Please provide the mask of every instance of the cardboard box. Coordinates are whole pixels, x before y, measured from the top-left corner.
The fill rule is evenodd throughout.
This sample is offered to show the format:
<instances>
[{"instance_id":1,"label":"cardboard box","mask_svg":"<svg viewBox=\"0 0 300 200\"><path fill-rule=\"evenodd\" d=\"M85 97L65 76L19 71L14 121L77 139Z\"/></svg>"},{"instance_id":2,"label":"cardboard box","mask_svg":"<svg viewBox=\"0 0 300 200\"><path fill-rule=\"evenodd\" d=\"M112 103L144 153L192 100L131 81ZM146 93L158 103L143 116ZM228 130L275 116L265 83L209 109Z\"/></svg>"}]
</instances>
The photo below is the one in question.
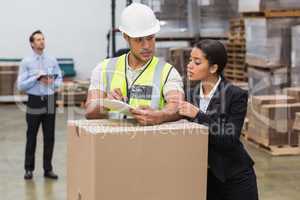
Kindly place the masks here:
<instances>
[{"instance_id":1,"label":"cardboard box","mask_svg":"<svg viewBox=\"0 0 300 200\"><path fill-rule=\"evenodd\" d=\"M264 123L260 120L258 120L254 121L253 118L250 124L249 122L247 138L248 136L248 138L253 140L258 143L268 147L269 146L275 145L278 146L283 145L287 145L288 143L288 136L287 132L280 132L276 130L270 126Z\"/></svg>"},{"instance_id":2,"label":"cardboard box","mask_svg":"<svg viewBox=\"0 0 300 200\"><path fill-rule=\"evenodd\" d=\"M15 86L17 79L19 67L19 63L14 61L15 60L11 61L10 59L0 59L0 96L10 96L15 94Z\"/></svg>"},{"instance_id":3,"label":"cardboard box","mask_svg":"<svg viewBox=\"0 0 300 200\"><path fill-rule=\"evenodd\" d=\"M256 17L245 17L246 39L246 61L249 65L258 66L278 67L279 66L290 66L291 62L292 47L291 46L291 27L300 23L300 18L298 17L272 18Z\"/></svg>"},{"instance_id":4,"label":"cardboard box","mask_svg":"<svg viewBox=\"0 0 300 200\"><path fill-rule=\"evenodd\" d=\"M300 25L296 25L291 28L292 40L291 61L291 67L294 68L299 68L300 66L300 57L299 59L300 53Z\"/></svg>"},{"instance_id":5,"label":"cardboard box","mask_svg":"<svg viewBox=\"0 0 300 200\"><path fill-rule=\"evenodd\" d=\"M272 120L295 120L296 114L298 112L300 112L300 103L295 103L291 104L277 104L263 105L261 110L261 114L268 118Z\"/></svg>"},{"instance_id":6,"label":"cardboard box","mask_svg":"<svg viewBox=\"0 0 300 200\"><path fill-rule=\"evenodd\" d=\"M285 89L287 90L287 95L291 96L295 98L297 102L300 102L300 87L291 87L293 88L289 88Z\"/></svg>"},{"instance_id":7,"label":"cardboard box","mask_svg":"<svg viewBox=\"0 0 300 200\"><path fill-rule=\"evenodd\" d=\"M266 10L274 10L293 9L298 9L300 8L300 4L299 0L239 0L239 12L260 12Z\"/></svg>"},{"instance_id":8,"label":"cardboard box","mask_svg":"<svg viewBox=\"0 0 300 200\"><path fill-rule=\"evenodd\" d=\"M300 87L300 67L295 67L297 68L291 68L291 86L294 87Z\"/></svg>"},{"instance_id":9,"label":"cardboard box","mask_svg":"<svg viewBox=\"0 0 300 200\"><path fill-rule=\"evenodd\" d=\"M187 122L176 122L153 126L139 126L133 121L91 120L93 121L84 120L82 121L69 121L68 126L68 184L67 188L68 194L68 200L80 199L97 200L111 200L118 199L133 200L137 199L150 200L180 200L184 199L195 200L206 200L207 165L208 129L198 124Z\"/></svg>"},{"instance_id":10,"label":"cardboard box","mask_svg":"<svg viewBox=\"0 0 300 200\"><path fill-rule=\"evenodd\" d=\"M294 124L294 128L295 130L299 130L300 132L300 112L299 112L297 113L296 114L296 118Z\"/></svg>"},{"instance_id":11,"label":"cardboard box","mask_svg":"<svg viewBox=\"0 0 300 200\"><path fill-rule=\"evenodd\" d=\"M292 103L296 103L296 99L293 97L285 95L260 95L258 96L251 96L251 105L249 109L254 110L252 111L260 112L263 105L274 104L282 104L286 103L290 104Z\"/></svg>"},{"instance_id":12,"label":"cardboard box","mask_svg":"<svg viewBox=\"0 0 300 200\"><path fill-rule=\"evenodd\" d=\"M299 138L298 145L299 147L300 145L300 112L298 113L296 113L296 117L293 128L293 134L299 135L298 136L298 140Z\"/></svg>"},{"instance_id":13,"label":"cardboard box","mask_svg":"<svg viewBox=\"0 0 300 200\"><path fill-rule=\"evenodd\" d=\"M289 72L287 67L273 68L264 68L260 67L248 66L248 73L249 93L252 95L271 95L278 94L282 93L283 88L289 87L289 81L288 76Z\"/></svg>"},{"instance_id":14,"label":"cardboard box","mask_svg":"<svg viewBox=\"0 0 300 200\"><path fill-rule=\"evenodd\" d=\"M251 99L252 104L248 110L249 125L248 126L248 137L263 145L267 146L274 145L280 146L281 145L298 145L299 143L298 139L299 135L293 131L293 126L295 118L295 113L300 111L300 104L295 102L295 98L284 95L268 95L264 96L255 96Z\"/></svg>"},{"instance_id":15,"label":"cardboard box","mask_svg":"<svg viewBox=\"0 0 300 200\"><path fill-rule=\"evenodd\" d=\"M2 63L0 60L0 72L7 71L19 71L19 65L14 63L13 64L9 63Z\"/></svg>"},{"instance_id":16,"label":"cardboard box","mask_svg":"<svg viewBox=\"0 0 300 200\"><path fill-rule=\"evenodd\" d=\"M14 95L15 93L15 85L17 80L18 72L19 71L0 71L0 95L3 96L7 96Z\"/></svg>"},{"instance_id":17,"label":"cardboard box","mask_svg":"<svg viewBox=\"0 0 300 200\"><path fill-rule=\"evenodd\" d=\"M282 121L267 120L265 121L261 119L256 116L252 116L251 121L248 126L248 132L247 137L257 142L258 143L268 147L273 145L278 146L288 145L293 146L298 146L299 144L299 134L292 129L291 128L293 123L291 122L286 121L282 120Z\"/></svg>"}]
</instances>

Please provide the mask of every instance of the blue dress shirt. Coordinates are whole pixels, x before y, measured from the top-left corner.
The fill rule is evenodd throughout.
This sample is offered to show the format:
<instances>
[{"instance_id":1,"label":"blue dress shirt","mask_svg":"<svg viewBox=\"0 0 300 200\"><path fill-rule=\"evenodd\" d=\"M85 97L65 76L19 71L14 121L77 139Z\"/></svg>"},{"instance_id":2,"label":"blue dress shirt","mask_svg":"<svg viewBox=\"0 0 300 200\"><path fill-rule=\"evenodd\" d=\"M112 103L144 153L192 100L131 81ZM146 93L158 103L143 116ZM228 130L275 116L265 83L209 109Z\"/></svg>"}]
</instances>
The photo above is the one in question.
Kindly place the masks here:
<instances>
[{"instance_id":1,"label":"blue dress shirt","mask_svg":"<svg viewBox=\"0 0 300 200\"><path fill-rule=\"evenodd\" d=\"M34 52L32 55L23 59L20 65L19 76L18 74L17 85L18 89L32 95L41 96L51 95L54 94L56 89L59 88L62 83L62 74L58 64L57 60L46 55L45 54L39 55ZM56 76L53 84L46 85L37 80L42 75L52 75Z\"/></svg>"}]
</instances>

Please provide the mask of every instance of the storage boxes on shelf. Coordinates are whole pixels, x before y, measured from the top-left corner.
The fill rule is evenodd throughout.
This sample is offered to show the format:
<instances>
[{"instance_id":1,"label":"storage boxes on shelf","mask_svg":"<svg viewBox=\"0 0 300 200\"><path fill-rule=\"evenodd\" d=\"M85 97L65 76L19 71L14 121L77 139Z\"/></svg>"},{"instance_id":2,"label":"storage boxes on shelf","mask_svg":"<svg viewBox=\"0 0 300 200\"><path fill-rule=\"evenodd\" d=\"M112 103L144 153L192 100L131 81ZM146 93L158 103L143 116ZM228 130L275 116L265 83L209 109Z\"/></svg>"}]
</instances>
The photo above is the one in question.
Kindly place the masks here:
<instances>
[{"instance_id":1,"label":"storage boxes on shelf","mask_svg":"<svg viewBox=\"0 0 300 200\"><path fill-rule=\"evenodd\" d=\"M296 9L300 9L300 1L298 0L239 0L239 12L261 12L267 10L285 10Z\"/></svg>"},{"instance_id":2,"label":"storage boxes on shelf","mask_svg":"<svg viewBox=\"0 0 300 200\"><path fill-rule=\"evenodd\" d=\"M281 95L265 95L263 96L255 96L251 97L251 105L249 106L248 113L249 126L247 137L257 143L262 145L266 147L273 146L282 146L286 145L292 147L299 145L298 134L293 131L293 125L296 118L296 113L300 111L300 102L297 102L295 98L289 96Z\"/></svg>"},{"instance_id":3,"label":"storage boxes on shelf","mask_svg":"<svg viewBox=\"0 0 300 200\"><path fill-rule=\"evenodd\" d=\"M278 68L272 67L271 68L265 67L265 68L254 66L249 66L247 67L248 71L248 75L249 93L252 95L264 95L281 94L284 88L289 87L289 71L287 67L276 67Z\"/></svg>"},{"instance_id":4,"label":"storage boxes on shelf","mask_svg":"<svg viewBox=\"0 0 300 200\"><path fill-rule=\"evenodd\" d=\"M0 96L13 96L15 93L15 85L17 78L19 69L20 59L7 59L4 58L0 59Z\"/></svg>"},{"instance_id":5,"label":"storage boxes on shelf","mask_svg":"<svg viewBox=\"0 0 300 200\"><path fill-rule=\"evenodd\" d=\"M280 66L290 66L291 62L291 33L290 28L296 24L300 24L300 18L271 18L254 17L250 18L245 18L246 34L246 63L250 65L259 66L275 67Z\"/></svg>"}]
</instances>

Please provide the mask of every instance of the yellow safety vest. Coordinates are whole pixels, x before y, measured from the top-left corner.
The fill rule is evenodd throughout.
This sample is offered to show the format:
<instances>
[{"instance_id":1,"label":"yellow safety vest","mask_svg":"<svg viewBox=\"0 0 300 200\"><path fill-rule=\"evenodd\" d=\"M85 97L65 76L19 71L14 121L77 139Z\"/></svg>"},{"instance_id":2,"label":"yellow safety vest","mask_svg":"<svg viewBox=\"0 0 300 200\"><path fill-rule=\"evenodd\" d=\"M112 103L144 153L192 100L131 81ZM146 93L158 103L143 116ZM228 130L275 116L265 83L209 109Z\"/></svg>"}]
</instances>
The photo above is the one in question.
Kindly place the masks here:
<instances>
[{"instance_id":1,"label":"yellow safety vest","mask_svg":"<svg viewBox=\"0 0 300 200\"><path fill-rule=\"evenodd\" d=\"M126 66L126 54L122 55L122 56L114 58L104 60L101 64L102 70L101 78L103 78L104 83L107 92L113 91L115 89L120 88L123 96L128 98L128 104L134 107L143 106L149 106L154 109L162 109L165 104L165 100L163 96L163 87L167 79L172 67L169 63L167 63L162 59L156 58L158 57L153 57L149 64L145 68L141 73L133 82L131 86L129 86L127 81L126 74L127 67Z\"/></svg>"}]
</instances>

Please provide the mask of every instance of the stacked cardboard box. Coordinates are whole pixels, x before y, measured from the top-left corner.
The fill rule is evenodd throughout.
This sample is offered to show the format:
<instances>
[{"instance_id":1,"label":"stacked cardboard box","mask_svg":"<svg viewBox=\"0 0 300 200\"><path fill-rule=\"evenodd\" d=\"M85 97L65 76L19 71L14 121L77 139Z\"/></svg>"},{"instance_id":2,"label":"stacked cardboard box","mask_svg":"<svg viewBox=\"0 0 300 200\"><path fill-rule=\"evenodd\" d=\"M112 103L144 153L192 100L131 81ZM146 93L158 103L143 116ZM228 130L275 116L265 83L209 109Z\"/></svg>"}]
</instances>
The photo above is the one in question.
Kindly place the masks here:
<instances>
[{"instance_id":1,"label":"stacked cardboard box","mask_svg":"<svg viewBox=\"0 0 300 200\"><path fill-rule=\"evenodd\" d=\"M296 113L296 117L295 122L293 128L293 132L296 134L298 134L299 140L299 145L300 143L300 112L298 113Z\"/></svg>"},{"instance_id":2,"label":"stacked cardboard box","mask_svg":"<svg viewBox=\"0 0 300 200\"><path fill-rule=\"evenodd\" d=\"M278 94L282 93L283 89L289 86L289 71L287 67L281 67L277 68L273 67L267 67L265 68L253 66L248 66L247 68L248 72L248 76L249 92L252 95L265 95Z\"/></svg>"},{"instance_id":3,"label":"stacked cardboard box","mask_svg":"<svg viewBox=\"0 0 300 200\"><path fill-rule=\"evenodd\" d=\"M292 45L291 62L291 86L300 86L300 27L299 25L297 26L292 27Z\"/></svg>"},{"instance_id":4,"label":"stacked cardboard box","mask_svg":"<svg viewBox=\"0 0 300 200\"><path fill-rule=\"evenodd\" d=\"M291 82L291 86L294 87L298 86L299 88L300 84L300 67L296 67L298 68L291 68L290 76Z\"/></svg>"},{"instance_id":5,"label":"stacked cardboard box","mask_svg":"<svg viewBox=\"0 0 300 200\"><path fill-rule=\"evenodd\" d=\"M191 123L186 121L169 123L155 126L139 126L135 123L130 121L95 120L91 121L82 120L84 121L70 121L68 127L68 154L67 191L69 200L80 199L96 200L103 199L146 199L169 200L180 200L184 199L195 200L205 200L206 196L208 137L208 129L195 123Z\"/></svg>"},{"instance_id":6,"label":"stacked cardboard box","mask_svg":"<svg viewBox=\"0 0 300 200\"><path fill-rule=\"evenodd\" d=\"M266 67L267 66L271 67L286 66L290 66L291 60L291 33L290 29L291 27L300 23L300 18L273 18L253 17L251 18L245 18L246 36L246 61L249 65Z\"/></svg>"},{"instance_id":7,"label":"stacked cardboard box","mask_svg":"<svg viewBox=\"0 0 300 200\"><path fill-rule=\"evenodd\" d=\"M267 146L275 145L278 146L283 145L298 146L298 135L293 130L293 124L295 120L297 112L300 112L300 103L297 103L296 99L292 97L284 95L267 95L263 96L253 96L251 100L251 105L248 110L249 124L248 138L253 140L260 144Z\"/></svg>"},{"instance_id":8,"label":"stacked cardboard box","mask_svg":"<svg viewBox=\"0 0 300 200\"><path fill-rule=\"evenodd\" d=\"M289 88L286 88L287 94L288 95L296 99L297 102L300 102L300 87L293 87Z\"/></svg>"},{"instance_id":9,"label":"stacked cardboard box","mask_svg":"<svg viewBox=\"0 0 300 200\"><path fill-rule=\"evenodd\" d=\"M3 61L0 61L0 96L9 96L14 95L15 91L15 84L17 79L19 67L19 61L17 62L13 60L7 60Z\"/></svg>"},{"instance_id":10,"label":"stacked cardboard box","mask_svg":"<svg viewBox=\"0 0 300 200\"><path fill-rule=\"evenodd\" d=\"M292 68L300 67L300 36L300 25L292 27Z\"/></svg>"},{"instance_id":11,"label":"stacked cardboard box","mask_svg":"<svg viewBox=\"0 0 300 200\"><path fill-rule=\"evenodd\" d=\"M239 0L239 12L258 12L266 10L273 10L292 9L300 9L300 1L298 0Z\"/></svg>"},{"instance_id":12,"label":"stacked cardboard box","mask_svg":"<svg viewBox=\"0 0 300 200\"><path fill-rule=\"evenodd\" d=\"M294 129L300 130L300 112L298 113L296 113L296 118L294 126Z\"/></svg>"}]
</instances>

